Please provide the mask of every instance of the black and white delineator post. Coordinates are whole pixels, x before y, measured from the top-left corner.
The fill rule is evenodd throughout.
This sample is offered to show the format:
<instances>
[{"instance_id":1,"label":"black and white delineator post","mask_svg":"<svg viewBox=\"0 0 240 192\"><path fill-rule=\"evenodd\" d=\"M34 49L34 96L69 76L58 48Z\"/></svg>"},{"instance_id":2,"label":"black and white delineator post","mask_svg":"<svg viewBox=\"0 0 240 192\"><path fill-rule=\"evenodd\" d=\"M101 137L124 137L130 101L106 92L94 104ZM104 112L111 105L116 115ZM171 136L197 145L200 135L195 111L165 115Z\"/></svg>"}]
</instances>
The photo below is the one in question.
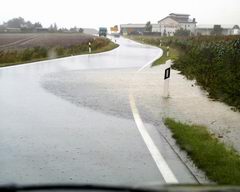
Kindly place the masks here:
<instances>
[{"instance_id":1,"label":"black and white delineator post","mask_svg":"<svg viewBox=\"0 0 240 192\"><path fill-rule=\"evenodd\" d=\"M89 54L92 52L91 47L91 42L89 42Z\"/></svg>"},{"instance_id":2,"label":"black and white delineator post","mask_svg":"<svg viewBox=\"0 0 240 192\"><path fill-rule=\"evenodd\" d=\"M170 49L168 45L167 47L167 57L169 57L169 49Z\"/></svg>"},{"instance_id":3,"label":"black and white delineator post","mask_svg":"<svg viewBox=\"0 0 240 192\"><path fill-rule=\"evenodd\" d=\"M164 74L164 86L163 97L167 98L169 95L169 83L170 79L171 65L172 64L171 60L167 60L165 66L166 66Z\"/></svg>"}]
</instances>

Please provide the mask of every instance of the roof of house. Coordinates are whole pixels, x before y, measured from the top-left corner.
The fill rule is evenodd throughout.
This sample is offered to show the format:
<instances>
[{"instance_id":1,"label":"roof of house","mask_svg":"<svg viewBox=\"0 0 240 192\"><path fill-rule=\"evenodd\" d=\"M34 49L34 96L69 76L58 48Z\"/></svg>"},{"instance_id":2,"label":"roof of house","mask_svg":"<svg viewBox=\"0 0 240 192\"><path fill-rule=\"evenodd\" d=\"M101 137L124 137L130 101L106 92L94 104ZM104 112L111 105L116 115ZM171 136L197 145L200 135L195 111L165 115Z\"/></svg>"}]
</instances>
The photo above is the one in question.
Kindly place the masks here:
<instances>
[{"instance_id":1,"label":"roof of house","mask_svg":"<svg viewBox=\"0 0 240 192\"><path fill-rule=\"evenodd\" d=\"M120 28L145 28L146 24L122 24L121 23Z\"/></svg>"},{"instance_id":2,"label":"roof of house","mask_svg":"<svg viewBox=\"0 0 240 192\"><path fill-rule=\"evenodd\" d=\"M214 28L214 24L200 24L202 25L197 25L197 27L195 28L200 29L213 29ZM222 24L218 24L222 27L220 28L227 29L232 29L236 26L238 25L229 24L225 25L227 24L220 25Z\"/></svg>"},{"instance_id":3,"label":"roof of house","mask_svg":"<svg viewBox=\"0 0 240 192\"><path fill-rule=\"evenodd\" d=\"M187 14L183 14L173 13L168 14L171 16L186 16L187 17L191 15Z\"/></svg>"},{"instance_id":4,"label":"roof of house","mask_svg":"<svg viewBox=\"0 0 240 192\"><path fill-rule=\"evenodd\" d=\"M233 24L224 24L220 26L224 29L233 29L235 25Z\"/></svg>"},{"instance_id":5,"label":"roof of house","mask_svg":"<svg viewBox=\"0 0 240 192\"><path fill-rule=\"evenodd\" d=\"M196 22L195 20L189 19L189 16L191 15L187 14L182 14L170 13L172 14L168 14L170 15L164 18L157 22L160 22L168 18L170 18L179 23L196 23Z\"/></svg>"},{"instance_id":6,"label":"roof of house","mask_svg":"<svg viewBox=\"0 0 240 192\"><path fill-rule=\"evenodd\" d=\"M233 29L240 29L239 25L234 25Z\"/></svg>"},{"instance_id":7,"label":"roof of house","mask_svg":"<svg viewBox=\"0 0 240 192\"><path fill-rule=\"evenodd\" d=\"M213 29L213 26L215 25L205 24L200 24L202 25L197 25L196 28L199 29Z\"/></svg>"}]
</instances>

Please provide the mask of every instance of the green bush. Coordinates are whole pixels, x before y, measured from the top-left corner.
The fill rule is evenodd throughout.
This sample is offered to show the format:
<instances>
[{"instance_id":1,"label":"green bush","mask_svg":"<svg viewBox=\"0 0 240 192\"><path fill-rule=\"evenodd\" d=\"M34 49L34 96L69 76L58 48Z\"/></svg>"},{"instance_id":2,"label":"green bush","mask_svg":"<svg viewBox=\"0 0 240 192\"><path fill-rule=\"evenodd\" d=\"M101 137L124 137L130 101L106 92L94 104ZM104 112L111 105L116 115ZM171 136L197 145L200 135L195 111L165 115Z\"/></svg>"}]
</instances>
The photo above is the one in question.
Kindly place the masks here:
<instances>
[{"instance_id":1,"label":"green bush","mask_svg":"<svg viewBox=\"0 0 240 192\"><path fill-rule=\"evenodd\" d=\"M204 41L200 43L198 39L192 41L191 44L186 45L185 50L186 50L185 54L181 55L175 62L174 68L179 70L186 76L191 79L196 79L199 85L206 89L211 97L225 102L233 106L240 110L240 37L233 39L218 40L214 37L211 41L209 38Z\"/></svg>"},{"instance_id":2,"label":"green bush","mask_svg":"<svg viewBox=\"0 0 240 192\"><path fill-rule=\"evenodd\" d=\"M165 37L143 36L133 36L129 37L135 40L140 42L157 46L161 43L163 47L169 46L174 49L178 50L179 54L175 59L173 68L177 69L189 79L196 79L197 83L203 87L204 89L208 91L210 97L223 101L230 105L235 107L240 110L240 36L208 36L186 37Z\"/></svg>"}]
</instances>

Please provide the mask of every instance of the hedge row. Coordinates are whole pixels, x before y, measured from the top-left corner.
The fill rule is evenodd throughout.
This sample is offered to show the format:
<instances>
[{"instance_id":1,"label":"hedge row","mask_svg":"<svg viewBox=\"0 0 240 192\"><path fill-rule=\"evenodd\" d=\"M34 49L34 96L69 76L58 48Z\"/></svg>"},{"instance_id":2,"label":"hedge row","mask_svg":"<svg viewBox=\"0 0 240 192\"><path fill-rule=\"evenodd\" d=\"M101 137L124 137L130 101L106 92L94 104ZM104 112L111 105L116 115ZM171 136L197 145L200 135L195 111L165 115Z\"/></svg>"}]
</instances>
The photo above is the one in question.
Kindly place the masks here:
<instances>
[{"instance_id":1,"label":"hedge row","mask_svg":"<svg viewBox=\"0 0 240 192\"><path fill-rule=\"evenodd\" d=\"M176 60L175 60L173 68L177 69L189 79L196 79L197 83L203 87L204 89L208 91L210 97L223 101L230 105L235 107L240 111L240 36L209 36L187 37L160 37L138 36L134 36L133 38L138 41L149 44L157 46L161 44L164 46L169 46L178 49L180 54Z\"/></svg>"},{"instance_id":2,"label":"hedge row","mask_svg":"<svg viewBox=\"0 0 240 192\"><path fill-rule=\"evenodd\" d=\"M240 38L236 38L222 39L217 40L213 38L214 40L208 39L201 41L197 40L186 41L185 43L181 42L177 42L174 45L179 47L184 50L184 54L180 55L180 56L175 62L174 68L179 70L187 77L191 79L196 79L197 83L207 90L210 96L211 97L225 102L230 105L234 106L238 109L240 109Z\"/></svg>"}]
</instances>

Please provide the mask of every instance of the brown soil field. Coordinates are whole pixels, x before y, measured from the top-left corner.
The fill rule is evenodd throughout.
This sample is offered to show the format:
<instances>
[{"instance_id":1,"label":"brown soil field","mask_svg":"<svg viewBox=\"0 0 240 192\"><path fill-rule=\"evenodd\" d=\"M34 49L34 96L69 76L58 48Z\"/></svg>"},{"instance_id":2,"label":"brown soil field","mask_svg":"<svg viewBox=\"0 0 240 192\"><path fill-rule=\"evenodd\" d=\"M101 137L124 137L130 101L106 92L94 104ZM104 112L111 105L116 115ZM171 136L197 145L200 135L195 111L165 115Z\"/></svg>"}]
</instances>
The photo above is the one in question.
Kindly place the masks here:
<instances>
[{"instance_id":1,"label":"brown soil field","mask_svg":"<svg viewBox=\"0 0 240 192\"><path fill-rule=\"evenodd\" d=\"M25 48L38 47L39 46L48 48L53 47L61 46L62 47L68 47L74 45L78 45L83 43L87 43L89 41L93 39L93 36L77 33L39 33L19 34L11 33L13 34L6 34L2 33L4 34L0 34L0 49L20 49Z\"/></svg>"}]
</instances>

